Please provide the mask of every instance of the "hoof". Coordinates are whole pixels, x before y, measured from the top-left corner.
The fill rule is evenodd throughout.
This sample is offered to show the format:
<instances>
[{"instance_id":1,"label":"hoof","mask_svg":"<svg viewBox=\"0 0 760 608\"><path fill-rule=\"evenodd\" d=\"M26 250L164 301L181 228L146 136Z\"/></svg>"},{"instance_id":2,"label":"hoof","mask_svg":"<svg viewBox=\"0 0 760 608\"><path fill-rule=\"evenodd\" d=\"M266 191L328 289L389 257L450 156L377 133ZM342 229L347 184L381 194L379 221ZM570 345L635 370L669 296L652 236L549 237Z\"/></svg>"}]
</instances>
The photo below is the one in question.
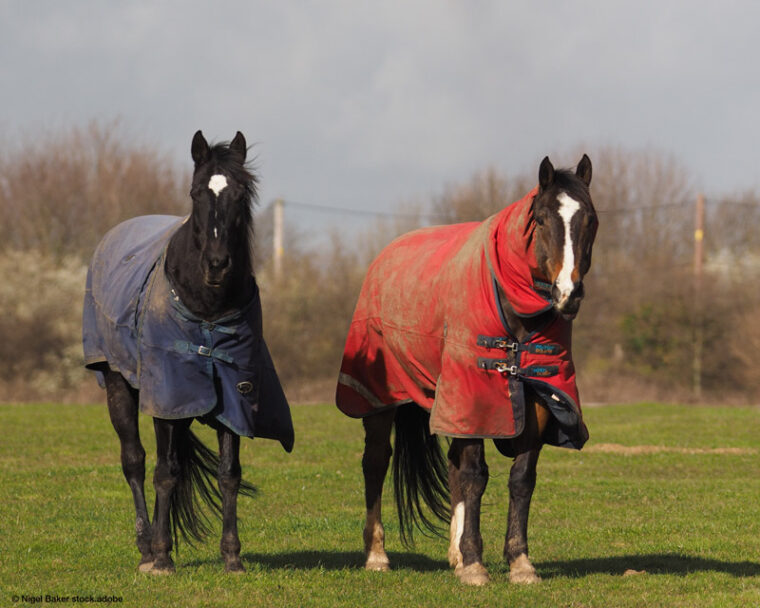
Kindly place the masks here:
<instances>
[{"instance_id":1,"label":"hoof","mask_svg":"<svg viewBox=\"0 0 760 608\"><path fill-rule=\"evenodd\" d=\"M539 583L541 580L526 555L521 555L510 564L510 582L517 584L532 584Z\"/></svg>"},{"instance_id":2,"label":"hoof","mask_svg":"<svg viewBox=\"0 0 760 608\"><path fill-rule=\"evenodd\" d=\"M138 566L138 571L141 572L146 573L152 571L152 569L154 565L154 561L152 559L149 561L141 561L139 565Z\"/></svg>"},{"instance_id":3,"label":"hoof","mask_svg":"<svg viewBox=\"0 0 760 608\"><path fill-rule=\"evenodd\" d=\"M157 575L173 574L175 571L175 567L173 562L170 558L168 559L161 559L159 558L154 561L152 568L150 572Z\"/></svg>"},{"instance_id":4,"label":"hoof","mask_svg":"<svg viewBox=\"0 0 760 608\"><path fill-rule=\"evenodd\" d=\"M241 574L247 572L241 561L238 559L225 563L225 573L232 573Z\"/></svg>"},{"instance_id":5,"label":"hoof","mask_svg":"<svg viewBox=\"0 0 760 608\"><path fill-rule=\"evenodd\" d=\"M158 575L169 575L174 574L176 570L175 570L174 566L163 568L158 568L154 565L150 571L151 574Z\"/></svg>"},{"instance_id":6,"label":"hoof","mask_svg":"<svg viewBox=\"0 0 760 608\"><path fill-rule=\"evenodd\" d=\"M370 555L365 564L365 569L372 571L385 572L390 571L390 565L387 556Z\"/></svg>"},{"instance_id":7,"label":"hoof","mask_svg":"<svg viewBox=\"0 0 760 608\"><path fill-rule=\"evenodd\" d=\"M490 582L490 578L487 571L483 565L479 563L474 563L467 566L457 566L455 573L461 583L474 586L483 586Z\"/></svg>"},{"instance_id":8,"label":"hoof","mask_svg":"<svg viewBox=\"0 0 760 608\"><path fill-rule=\"evenodd\" d=\"M516 584L533 584L541 582L541 579L535 572L519 571L518 572L510 571L510 582Z\"/></svg>"}]
</instances>

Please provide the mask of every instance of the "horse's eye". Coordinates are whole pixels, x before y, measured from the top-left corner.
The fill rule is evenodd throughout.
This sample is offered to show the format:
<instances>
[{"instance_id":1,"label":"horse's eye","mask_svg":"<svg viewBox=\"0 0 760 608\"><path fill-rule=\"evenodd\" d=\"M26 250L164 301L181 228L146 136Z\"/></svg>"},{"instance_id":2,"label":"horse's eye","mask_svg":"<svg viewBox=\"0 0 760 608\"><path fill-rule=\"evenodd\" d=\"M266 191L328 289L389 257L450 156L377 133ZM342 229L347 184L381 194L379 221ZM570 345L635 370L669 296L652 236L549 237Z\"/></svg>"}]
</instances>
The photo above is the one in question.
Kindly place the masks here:
<instances>
[{"instance_id":1,"label":"horse's eye","mask_svg":"<svg viewBox=\"0 0 760 608\"><path fill-rule=\"evenodd\" d=\"M541 215L536 215L535 217L535 221L539 226L543 226L544 224L544 217Z\"/></svg>"}]
</instances>

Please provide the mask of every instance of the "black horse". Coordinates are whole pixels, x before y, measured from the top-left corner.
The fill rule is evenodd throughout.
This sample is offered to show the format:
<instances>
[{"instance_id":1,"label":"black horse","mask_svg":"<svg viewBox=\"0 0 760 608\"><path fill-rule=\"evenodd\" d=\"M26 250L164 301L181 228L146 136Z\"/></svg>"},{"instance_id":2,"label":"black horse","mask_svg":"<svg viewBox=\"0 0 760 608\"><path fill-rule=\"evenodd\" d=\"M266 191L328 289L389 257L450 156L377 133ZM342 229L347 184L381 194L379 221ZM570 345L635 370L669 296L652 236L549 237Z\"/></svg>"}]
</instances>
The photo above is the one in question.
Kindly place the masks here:
<instances>
[{"instance_id":1,"label":"black horse","mask_svg":"<svg viewBox=\"0 0 760 608\"><path fill-rule=\"evenodd\" d=\"M221 551L227 571L243 571L237 527L237 494L254 494L254 486L242 481L239 457L240 435L278 438L288 452L292 448L293 433L289 409L262 336L261 305L252 265L253 207L257 178L246 164L247 146L240 131L229 144L210 146L199 130L192 140L191 152L195 167L191 185L192 211L188 217L141 216L118 225L103 238L93 257L88 273L83 324L85 362L106 389L110 418L120 440L122 469L134 497L137 545L141 555L139 570L165 573L175 570L170 552L179 535L189 541L204 539L211 523L201 509L203 502L222 518ZM157 462L153 478L156 495L153 523L149 519L144 492L145 454L138 431L138 410L153 416L157 447ZM216 429L220 455L206 448L189 428L196 418Z\"/></svg>"},{"instance_id":2,"label":"black horse","mask_svg":"<svg viewBox=\"0 0 760 608\"><path fill-rule=\"evenodd\" d=\"M348 336L336 396L337 406L346 414L364 419L365 447L362 462L367 513L364 535L367 570L389 569L380 514L383 483L393 453L394 487L403 540L410 536L415 523L425 529L437 528L428 513L450 522L449 560L460 580L466 584L483 585L490 579L482 561L482 540L479 527L481 499L488 480L483 438L492 438L501 453L516 458L509 477L510 498L504 556L510 566L510 581L528 583L540 580L528 558L527 525L539 454L543 444L580 448L589 436L581 415L570 348L571 323L584 295L582 279L589 269L597 221L589 191L592 169L590 160L584 155L575 172L555 169L547 157L539 166L539 186L522 199L483 222L421 229L400 237L379 254L367 273ZM448 459L444 458L437 435L450 437ZM390 435L395 425L395 448L391 450Z\"/></svg>"}]
</instances>

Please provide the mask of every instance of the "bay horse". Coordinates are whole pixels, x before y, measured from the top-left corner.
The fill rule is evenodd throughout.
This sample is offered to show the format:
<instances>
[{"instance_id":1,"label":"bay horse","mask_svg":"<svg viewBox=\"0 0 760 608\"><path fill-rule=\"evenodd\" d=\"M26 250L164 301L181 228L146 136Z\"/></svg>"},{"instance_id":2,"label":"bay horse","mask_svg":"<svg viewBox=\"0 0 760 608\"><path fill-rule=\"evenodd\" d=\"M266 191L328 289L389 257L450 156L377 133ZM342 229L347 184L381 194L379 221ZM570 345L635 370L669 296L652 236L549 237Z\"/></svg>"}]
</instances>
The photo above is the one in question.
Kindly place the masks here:
<instances>
[{"instance_id":1,"label":"bay horse","mask_svg":"<svg viewBox=\"0 0 760 608\"><path fill-rule=\"evenodd\" d=\"M241 480L240 436L277 438L288 452L293 448L293 430L288 406L262 335L261 303L252 265L253 214L257 177L246 163L247 145L240 131L231 142L210 146L200 130L193 136L191 151L194 167L191 189L192 210L188 217L142 216L121 223L107 233L96 249L88 271L83 320L84 365L97 373L100 384L106 388L109 417L120 441L122 471L132 492L136 514L136 543L141 556L138 569L161 574L175 571L170 553L180 534L187 542L203 539L210 531L210 521L201 508L208 505L222 520L221 551L227 572L243 572L237 523L237 493L252 495L255 487ZM138 429L138 410L153 417L157 448L157 461L153 478L156 498L152 525L148 514L144 492L145 456ZM206 447L189 428L195 418L217 430L219 456Z\"/></svg>"},{"instance_id":2,"label":"bay horse","mask_svg":"<svg viewBox=\"0 0 760 608\"><path fill-rule=\"evenodd\" d=\"M509 476L509 504L504 552L512 583L532 583L540 580L528 557L527 522L540 450L545 443L580 449L589 436L580 409L571 354L571 326L584 296L583 278L588 271L598 223L589 190L593 166L585 154L574 171L554 168L547 156L539 165L538 186L525 197L482 222L424 228L401 236L383 250L367 271L348 335L336 393L336 404L345 414L362 419L366 436L362 464L365 486L366 520L363 531L367 570L388 570L381 513L382 486L393 454L394 489L402 540L407 545L414 529L436 531L436 518L450 523L449 561L462 584L485 585L490 578L483 564L480 525L481 498L489 481L483 439L492 438L501 454L515 458ZM444 457L438 435L449 438L448 458ZM395 426L394 449L389 439Z\"/></svg>"}]
</instances>

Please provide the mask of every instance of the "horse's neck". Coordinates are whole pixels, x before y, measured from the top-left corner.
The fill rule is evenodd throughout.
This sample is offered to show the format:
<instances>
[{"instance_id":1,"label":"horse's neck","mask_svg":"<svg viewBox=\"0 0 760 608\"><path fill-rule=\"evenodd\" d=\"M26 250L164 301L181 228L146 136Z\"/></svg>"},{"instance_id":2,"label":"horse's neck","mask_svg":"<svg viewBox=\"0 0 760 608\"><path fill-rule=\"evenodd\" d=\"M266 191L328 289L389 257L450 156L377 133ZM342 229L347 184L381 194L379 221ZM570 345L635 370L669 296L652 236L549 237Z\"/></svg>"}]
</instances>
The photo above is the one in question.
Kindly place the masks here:
<instances>
[{"instance_id":1,"label":"horse's neck","mask_svg":"<svg viewBox=\"0 0 760 608\"><path fill-rule=\"evenodd\" d=\"M249 266L234 260L231 278L223 287L212 287L206 284L203 275L200 250L194 245L191 225L188 221L172 236L167 249L165 268L170 283L183 304L190 312L200 318L210 321L240 309L251 298L255 281L248 270Z\"/></svg>"},{"instance_id":2,"label":"horse's neck","mask_svg":"<svg viewBox=\"0 0 760 608\"><path fill-rule=\"evenodd\" d=\"M517 314L507 298L506 294L500 285L498 285L499 301L500 307L510 329L517 340L521 342L525 340L529 335L547 325L556 314L553 309L533 317L522 317Z\"/></svg>"}]
</instances>

